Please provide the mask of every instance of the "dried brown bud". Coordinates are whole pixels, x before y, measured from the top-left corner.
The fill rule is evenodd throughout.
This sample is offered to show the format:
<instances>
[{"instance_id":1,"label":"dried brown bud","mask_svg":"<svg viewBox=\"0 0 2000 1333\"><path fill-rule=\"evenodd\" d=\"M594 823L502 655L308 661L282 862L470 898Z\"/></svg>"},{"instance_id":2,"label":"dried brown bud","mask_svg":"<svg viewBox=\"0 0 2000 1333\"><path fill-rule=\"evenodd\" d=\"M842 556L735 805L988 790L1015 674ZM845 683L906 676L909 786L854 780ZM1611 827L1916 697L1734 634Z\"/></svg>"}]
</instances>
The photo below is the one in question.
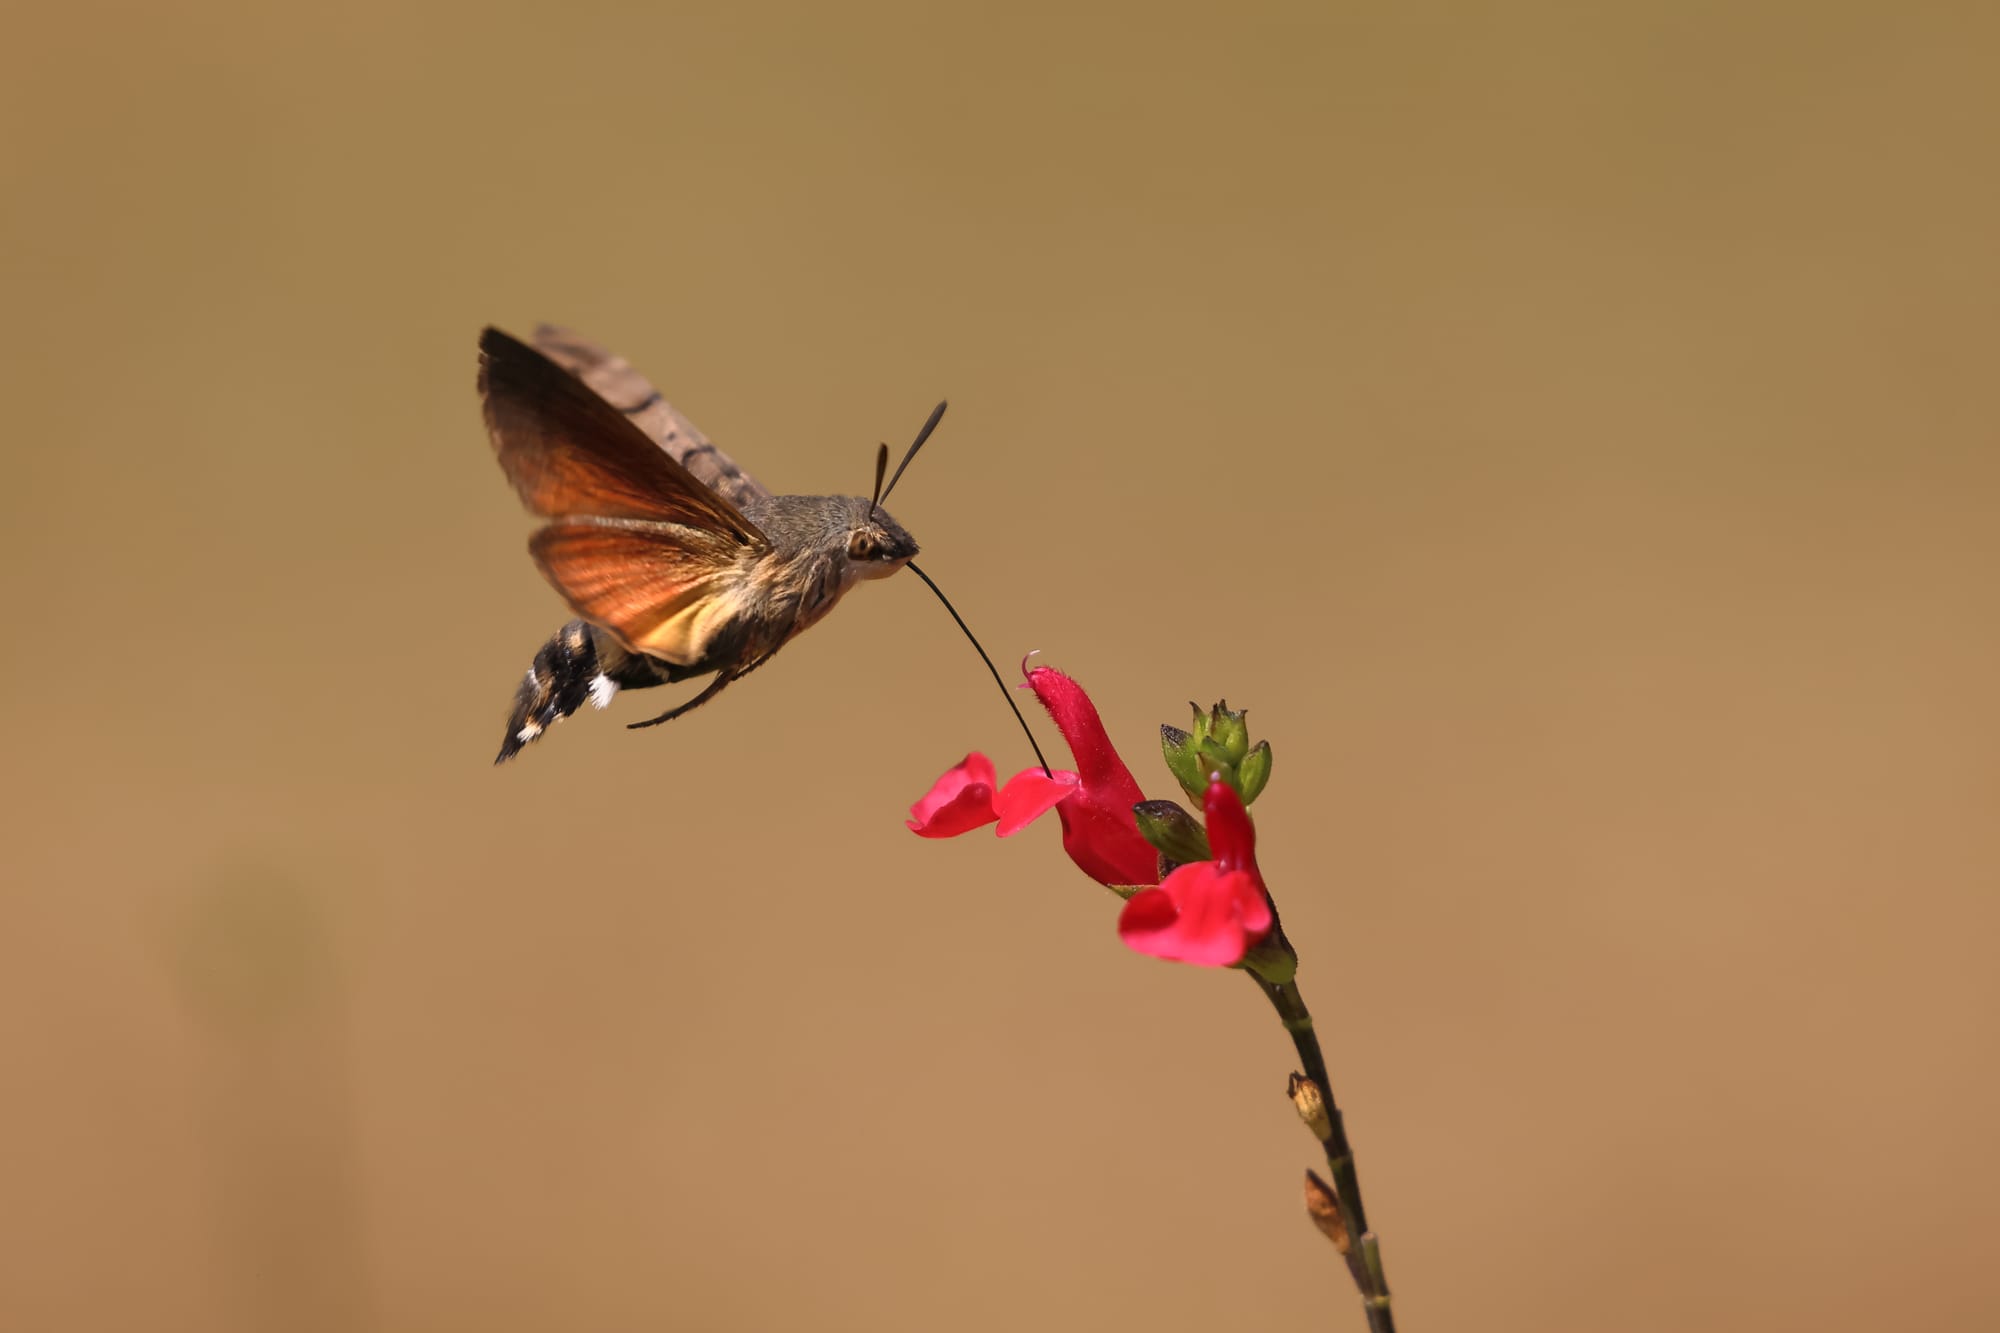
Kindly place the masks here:
<instances>
[{"instance_id":1,"label":"dried brown bud","mask_svg":"<svg viewBox=\"0 0 2000 1333\"><path fill-rule=\"evenodd\" d=\"M1295 1072L1290 1077L1288 1092L1305 1126L1321 1142L1327 1142L1332 1137L1332 1126L1322 1091L1315 1082Z\"/></svg>"},{"instance_id":2,"label":"dried brown bud","mask_svg":"<svg viewBox=\"0 0 2000 1333\"><path fill-rule=\"evenodd\" d=\"M1314 1172L1307 1170L1304 1192L1307 1210L1312 1221L1333 1244L1341 1255L1348 1256L1351 1252L1350 1238L1340 1212L1334 1190Z\"/></svg>"}]
</instances>

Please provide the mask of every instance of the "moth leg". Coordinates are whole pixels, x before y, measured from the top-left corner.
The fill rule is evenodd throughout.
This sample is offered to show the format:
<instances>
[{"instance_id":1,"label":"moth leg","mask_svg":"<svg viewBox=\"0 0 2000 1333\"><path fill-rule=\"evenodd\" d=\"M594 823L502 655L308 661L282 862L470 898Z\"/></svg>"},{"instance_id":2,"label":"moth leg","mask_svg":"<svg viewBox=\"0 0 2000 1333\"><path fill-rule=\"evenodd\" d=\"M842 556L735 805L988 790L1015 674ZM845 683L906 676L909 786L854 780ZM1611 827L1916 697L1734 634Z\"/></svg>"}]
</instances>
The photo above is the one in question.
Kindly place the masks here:
<instances>
[{"instance_id":1,"label":"moth leg","mask_svg":"<svg viewBox=\"0 0 2000 1333\"><path fill-rule=\"evenodd\" d=\"M639 723L628 724L628 729L638 729L657 725L674 719L693 710L719 694L728 684L750 673L770 660L775 654L775 649L756 658L740 668L732 670L726 669L719 673L714 681L695 697L659 716Z\"/></svg>"},{"instance_id":2,"label":"moth leg","mask_svg":"<svg viewBox=\"0 0 2000 1333\"><path fill-rule=\"evenodd\" d=\"M627 724L628 729L640 729L655 726L675 719L701 706L716 696L741 674L747 674L748 667L743 672L726 670L719 673L712 682L693 698L653 718L644 721Z\"/></svg>"},{"instance_id":3,"label":"moth leg","mask_svg":"<svg viewBox=\"0 0 2000 1333\"><path fill-rule=\"evenodd\" d=\"M734 677L739 679L746 676L772 659L775 654L775 649L753 660L739 670L734 673Z\"/></svg>"}]
</instances>

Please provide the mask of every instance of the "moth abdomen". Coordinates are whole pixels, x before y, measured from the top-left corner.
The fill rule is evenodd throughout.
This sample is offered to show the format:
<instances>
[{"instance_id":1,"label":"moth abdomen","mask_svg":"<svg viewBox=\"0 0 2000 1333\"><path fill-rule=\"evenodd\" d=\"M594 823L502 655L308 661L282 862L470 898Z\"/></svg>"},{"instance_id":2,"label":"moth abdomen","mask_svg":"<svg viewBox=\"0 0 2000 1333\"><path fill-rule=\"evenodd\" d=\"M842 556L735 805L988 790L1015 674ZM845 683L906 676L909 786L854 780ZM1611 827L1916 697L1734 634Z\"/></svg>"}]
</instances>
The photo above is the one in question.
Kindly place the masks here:
<instances>
[{"instance_id":1,"label":"moth abdomen","mask_svg":"<svg viewBox=\"0 0 2000 1333\"><path fill-rule=\"evenodd\" d=\"M506 762L556 723L578 711L587 702L604 709L621 689L646 688L669 681L671 668L642 655L629 653L598 629L581 620L572 620L556 631L538 651L518 688L495 764Z\"/></svg>"}]
</instances>

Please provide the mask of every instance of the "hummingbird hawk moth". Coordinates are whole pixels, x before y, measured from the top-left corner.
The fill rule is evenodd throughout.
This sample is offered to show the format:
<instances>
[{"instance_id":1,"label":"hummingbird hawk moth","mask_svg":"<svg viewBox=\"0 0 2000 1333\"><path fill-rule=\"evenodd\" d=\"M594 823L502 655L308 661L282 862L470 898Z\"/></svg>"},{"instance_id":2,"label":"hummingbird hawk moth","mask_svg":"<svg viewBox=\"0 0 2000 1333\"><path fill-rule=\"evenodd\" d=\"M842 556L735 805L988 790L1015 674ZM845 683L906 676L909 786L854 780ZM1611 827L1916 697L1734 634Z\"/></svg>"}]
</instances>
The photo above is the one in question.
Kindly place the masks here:
<instances>
[{"instance_id":1,"label":"hummingbird hawk moth","mask_svg":"<svg viewBox=\"0 0 2000 1333\"><path fill-rule=\"evenodd\" d=\"M698 695L632 728L656 726L701 707L829 613L851 587L910 567L944 601L942 590L911 563L920 548L880 505L938 423L947 405L940 401L886 486L887 445L878 448L873 497L773 494L695 429L627 361L572 333L543 324L528 345L493 327L481 335L478 385L486 423L499 463L527 509L546 520L528 545L541 572L576 614L539 649L517 690L496 764L507 760L587 702L604 709L618 692L713 675Z\"/></svg>"}]
</instances>

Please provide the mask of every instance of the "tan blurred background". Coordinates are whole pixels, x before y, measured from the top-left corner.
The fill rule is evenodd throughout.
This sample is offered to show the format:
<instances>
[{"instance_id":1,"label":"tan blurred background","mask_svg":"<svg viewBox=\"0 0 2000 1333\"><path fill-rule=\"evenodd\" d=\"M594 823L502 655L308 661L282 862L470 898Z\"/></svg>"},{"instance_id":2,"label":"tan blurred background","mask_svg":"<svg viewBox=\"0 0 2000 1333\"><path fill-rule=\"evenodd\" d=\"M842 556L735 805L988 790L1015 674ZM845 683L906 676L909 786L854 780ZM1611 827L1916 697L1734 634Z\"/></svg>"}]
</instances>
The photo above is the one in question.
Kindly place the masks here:
<instances>
[{"instance_id":1,"label":"tan blurred background","mask_svg":"<svg viewBox=\"0 0 2000 1333\"><path fill-rule=\"evenodd\" d=\"M1246 703L1279 757L1263 813L1265 863L1303 954L1406 1330L1992 1329L1998 1322L2000 623L1998 21L1969 5L552 6L504 3L21 7L0 60L8 677L0 947L0 1326L8 1330L1360 1329L1358 1305L1296 1199L1313 1151L1281 1095L1291 1052L1246 982L1137 958L1116 943L1113 902L1060 859L1053 831L925 844L902 830L903 808L968 747L1027 757L978 662L914 579L869 588L717 706L661 732L624 732L660 695L577 720L504 771L489 768L510 691L561 610L522 552L527 523L489 457L471 390L477 329L564 320L629 353L699 424L781 490L855 490L941 393L955 406L894 507L1003 663L1032 648L1086 680L1151 793L1172 789L1149 738L1191 698Z\"/></svg>"}]
</instances>

